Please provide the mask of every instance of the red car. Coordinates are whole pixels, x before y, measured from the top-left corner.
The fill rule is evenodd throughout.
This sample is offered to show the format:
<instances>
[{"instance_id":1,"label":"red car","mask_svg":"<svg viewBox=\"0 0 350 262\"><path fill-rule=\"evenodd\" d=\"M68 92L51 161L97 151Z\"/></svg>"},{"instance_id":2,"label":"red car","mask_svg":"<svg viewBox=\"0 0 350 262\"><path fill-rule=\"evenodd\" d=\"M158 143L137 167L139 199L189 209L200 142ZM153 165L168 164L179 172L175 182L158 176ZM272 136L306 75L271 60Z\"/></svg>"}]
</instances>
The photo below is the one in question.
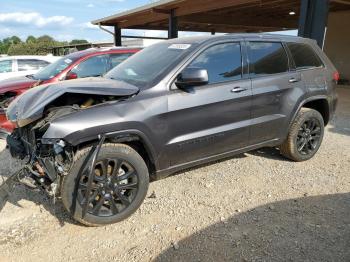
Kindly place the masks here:
<instances>
[{"instance_id":1,"label":"red car","mask_svg":"<svg viewBox=\"0 0 350 262\"><path fill-rule=\"evenodd\" d=\"M139 48L93 48L73 53L66 56L49 65L33 75L11 78L0 82L0 137L4 137L14 129L13 125L7 121L5 111L9 103L17 96L21 94L30 88L43 84L52 83L64 80L68 80L87 77L96 77L101 76L119 64L133 54L139 51Z\"/></svg>"}]
</instances>

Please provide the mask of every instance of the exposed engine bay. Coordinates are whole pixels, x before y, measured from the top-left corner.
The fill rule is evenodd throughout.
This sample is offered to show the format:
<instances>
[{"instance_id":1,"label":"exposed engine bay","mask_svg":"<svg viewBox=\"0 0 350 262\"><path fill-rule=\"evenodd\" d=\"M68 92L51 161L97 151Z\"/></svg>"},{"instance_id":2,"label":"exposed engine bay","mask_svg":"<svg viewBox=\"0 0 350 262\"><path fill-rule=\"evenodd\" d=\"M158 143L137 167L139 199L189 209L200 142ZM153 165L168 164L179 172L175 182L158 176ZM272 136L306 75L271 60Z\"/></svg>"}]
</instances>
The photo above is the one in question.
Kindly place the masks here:
<instances>
[{"instance_id":1,"label":"exposed engine bay","mask_svg":"<svg viewBox=\"0 0 350 262\"><path fill-rule=\"evenodd\" d=\"M57 141L53 141L48 144L41 143L41 138L49 126L51 122L57 119L76 112L80 110L83 110L95 105L119 99L115 97L77 95L65 95L51 104L49 108L45 111L44 118L36 121L24 127L15 129L13 133L7 137L7 144L12 157L20 159L28 159L27 165L23 168L25 173L32 181L32 186L38 186L46 191L51 195L56 195L59 188L60 177L65 175L69 172L70 166L74 156L74 148L62 140ZM66 104L73 104L71 105L64 105Z\"/></svg>"},{"instance_id":2,"label":"exposed engine bay","mask_svg":"<svg viewBox=\"0 0 350 262\"><path fill-rule=\"evenodd\" d=\"M7 144L12 157L27 161L27 163L19 173L20 175L15 175L9 178L9 182L0 186L0 207L2 206L13 186L17 183L22 183L32 188L36 187L44 190L50 195L54 196L58 195L60 187L61 178L68 174L76 151L78 148L71 145L62 139L56 139L48 140L44 142L42 138L47 130L54 121L84 110L88 110L93 107L102 104L110 102L117 102L132 96L135 91L119 95L117 90L113 92L103 92L99 94L98 89L94 89L94 93L87 89L86 93L70 92L58 92L53 88L55 100L50 97L40 97L40 88L38 88L38 99L48 104L39 103L36 107L42 110L41 118L38 118L38 111L32 110L34 117L29 115L24 124L18 121L22 115L26 115L30 110L30 105L26 111L20 111L27 106L25 102L29 100L32 104L33 94L28 97L28 92L17 98L10 106L7 113L10 120L16 123L17 127L12 134L7 137ZM41 88L41 92L47 93L50 90L46 86L46 90Z\"/></svg>"}]
</instances>

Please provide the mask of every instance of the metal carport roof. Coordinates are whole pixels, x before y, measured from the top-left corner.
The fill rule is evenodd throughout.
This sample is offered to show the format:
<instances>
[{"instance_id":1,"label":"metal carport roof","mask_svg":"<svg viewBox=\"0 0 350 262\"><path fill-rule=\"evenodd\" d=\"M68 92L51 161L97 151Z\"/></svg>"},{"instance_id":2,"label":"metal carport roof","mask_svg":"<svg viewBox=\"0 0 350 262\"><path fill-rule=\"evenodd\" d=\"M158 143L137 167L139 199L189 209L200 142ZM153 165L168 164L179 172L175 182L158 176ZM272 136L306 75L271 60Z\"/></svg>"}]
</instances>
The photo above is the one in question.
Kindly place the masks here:
<instances>
[{"instance_id":1,"label":"metal carport roof","mask_svg":"<svg viewBox=\"0 0 350 262\"><path fill-rule=\"evenodd\" d=\"M169 15L172 11L177 20L177 29L181 31L232 32L253 32L276 31L298 28L301 0L196 0L163 0L149 4L124 12L93 21L91 22L96 25L115 26L124 29L143 29L168 30L170 21ZM329 3L329 11L336 11L350 9L349 0L336 0ZM316 2L325 0L311 0Z\"/></svg>"}]
</instances>

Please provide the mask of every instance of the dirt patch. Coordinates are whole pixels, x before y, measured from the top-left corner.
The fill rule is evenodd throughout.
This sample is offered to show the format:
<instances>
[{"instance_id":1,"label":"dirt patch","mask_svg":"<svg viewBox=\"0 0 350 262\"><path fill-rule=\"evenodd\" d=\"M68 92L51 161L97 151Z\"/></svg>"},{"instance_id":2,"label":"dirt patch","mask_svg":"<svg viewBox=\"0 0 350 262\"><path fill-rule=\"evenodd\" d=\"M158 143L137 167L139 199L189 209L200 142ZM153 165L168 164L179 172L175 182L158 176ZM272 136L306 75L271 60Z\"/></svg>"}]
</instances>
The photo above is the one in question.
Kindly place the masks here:
<instances>
[{"instance_id":1,"label":"dirt patch","mask_svg":"<svg viewBox=\"0 0 350 262\"><path fill-rule=\"evenodd\" d=\"M346 261L350 260L350 160L350 89L339 88L340 103L336 117L327 128L323 144L319 152L312 160L302 163L295 163L287 160L280 156L278 150L266 148L240 155L236 157L185 172L150 184L149 196L139 210L127 220L117 224L99 228L89 228L77 224L65 213L60 202L54 203L43 194L18 187L8 203L0 214L0 261L80 261L93 259L99 261L246 261ZM19 162L11 160L3 143L0 143L0 155L1 175L6 176L19 167Z\"/></svg>"}]
</instances>

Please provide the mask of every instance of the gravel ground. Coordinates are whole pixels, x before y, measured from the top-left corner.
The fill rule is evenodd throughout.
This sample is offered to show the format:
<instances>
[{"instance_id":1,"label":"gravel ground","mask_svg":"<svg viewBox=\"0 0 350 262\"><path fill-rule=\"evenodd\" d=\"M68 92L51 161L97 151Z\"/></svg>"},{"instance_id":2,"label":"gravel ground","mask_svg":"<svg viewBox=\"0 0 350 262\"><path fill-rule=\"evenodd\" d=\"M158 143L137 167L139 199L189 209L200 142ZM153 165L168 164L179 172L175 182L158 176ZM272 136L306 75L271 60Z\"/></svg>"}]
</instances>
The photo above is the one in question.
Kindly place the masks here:
<instances>
[{"instance_id":1,"label":"gravel ground","mask_svg":"<svg viewBox=\"0 0 350 262\"><path fill-rule=\"evenodd\" d=\"M340 102L336 117L327 128L323 144L319 152L312 160L302 163L291 162L280 156L277 150L266 148L240 155L230 159L188 171L150 184L149 196L139 210L129 219L118 224L97 228L88 228L75 223L64 211L59 201L54 204L53 200L38 192L33 192L21 187L16 189L10 200L0 214L0 261L82 261L86 260L105 261L295 261L350 261L350 88L339 88ZM5 176L20 167L20 163L11 160L3 143L0 143L0 173Z\"/></svg>"}]
</instances>

